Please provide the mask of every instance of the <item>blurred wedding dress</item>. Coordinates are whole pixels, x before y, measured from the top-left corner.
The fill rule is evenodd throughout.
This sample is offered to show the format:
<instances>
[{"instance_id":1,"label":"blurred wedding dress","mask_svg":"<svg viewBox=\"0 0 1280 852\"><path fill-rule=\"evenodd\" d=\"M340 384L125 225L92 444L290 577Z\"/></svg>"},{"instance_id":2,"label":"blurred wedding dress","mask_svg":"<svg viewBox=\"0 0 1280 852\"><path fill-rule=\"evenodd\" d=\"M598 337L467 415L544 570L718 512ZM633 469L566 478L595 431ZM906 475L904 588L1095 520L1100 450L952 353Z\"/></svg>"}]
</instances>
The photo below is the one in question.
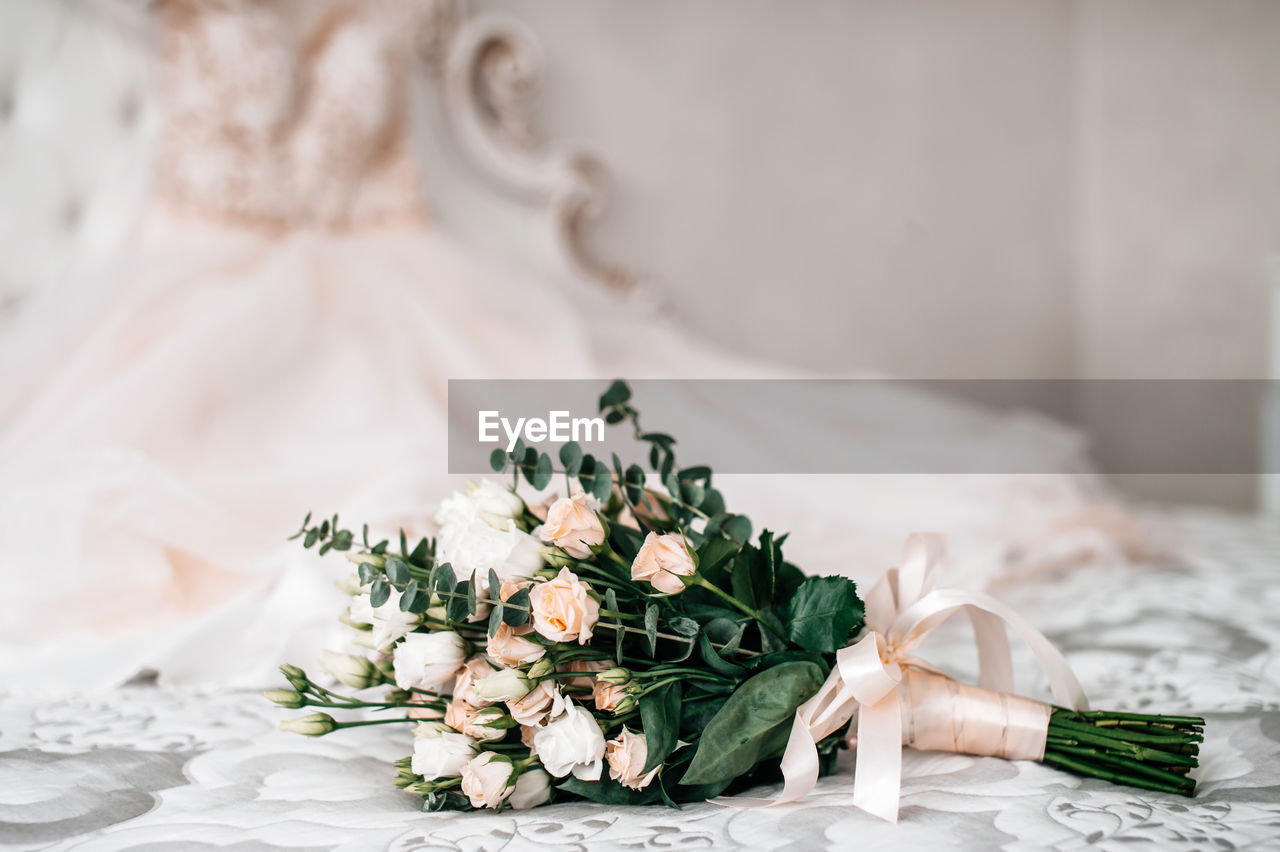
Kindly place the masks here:
<instances>
[{"instance_id":1,"label":"blurred wedding dress","mask_svg":"<svg viewBox=\"0 0 1280 852\"><path fill-rule=\"evenodd\" d=\"M102 275L51 288L0 346L0 689L105 688L149 668L169 683L262 684L279 660L313 660L337 611L329 568L285 539L307 510L338 511L355 526L420 528L450 486L445 470L447 378L778 377L786 372L704 350L659 322L636 318L628 337L651 345L604 348L588 336L595 323L555 289L487 269L436 230L429 217L408 135L409 86L422 24L413 3L171 2L160 5L161 69L166 116L152 208L128 251ZM775 528L798 527L793 558L807 568L875 576L885 564L862 561L913 528L945 529L984 545L1008 545L1021 513L1042 522L1088 510L1087 477L953 479L744 477L740 501ZM1084 457L1077 437L1057 427L1030 427L983 414L984 441L1022 441L1060 471ZM938 399L935 416L946 417L950 404Z\"/></svg>"}]
</instances>

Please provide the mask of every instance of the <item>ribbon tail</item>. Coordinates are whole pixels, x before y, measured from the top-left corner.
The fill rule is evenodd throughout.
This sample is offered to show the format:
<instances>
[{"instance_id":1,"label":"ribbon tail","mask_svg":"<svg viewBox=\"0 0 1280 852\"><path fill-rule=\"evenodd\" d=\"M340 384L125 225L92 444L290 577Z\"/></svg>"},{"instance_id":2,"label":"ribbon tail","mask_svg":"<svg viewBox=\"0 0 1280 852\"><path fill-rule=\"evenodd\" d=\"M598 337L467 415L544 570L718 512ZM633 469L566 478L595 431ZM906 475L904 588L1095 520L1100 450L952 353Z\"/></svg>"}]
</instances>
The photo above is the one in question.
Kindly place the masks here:
<instances>
[{"instance_id":1,"label":"ribbon tail","mask_svg":"<svg viewBox=\"0 0 1280 852\"><path fill-rule=\"evenodd\" d=\"M897 823L901 779L902 726L899 691L895 688L873 704L863 704L859 710L853 804L872 814L893 823Z\"/></svg>"},{"instance_id":2,"label":"ribbon tail","mask_svg":"<svg viewBox=\"0 0 1280 852\"><path fill-rule=\"evenodd\" d=\"M1013 692L1014 684L1011 649L1003 620L995 614L973 606L965 608L973 629L978 655L980 684L985 688L1000 692Z\"/></svg>"}]
</instances>

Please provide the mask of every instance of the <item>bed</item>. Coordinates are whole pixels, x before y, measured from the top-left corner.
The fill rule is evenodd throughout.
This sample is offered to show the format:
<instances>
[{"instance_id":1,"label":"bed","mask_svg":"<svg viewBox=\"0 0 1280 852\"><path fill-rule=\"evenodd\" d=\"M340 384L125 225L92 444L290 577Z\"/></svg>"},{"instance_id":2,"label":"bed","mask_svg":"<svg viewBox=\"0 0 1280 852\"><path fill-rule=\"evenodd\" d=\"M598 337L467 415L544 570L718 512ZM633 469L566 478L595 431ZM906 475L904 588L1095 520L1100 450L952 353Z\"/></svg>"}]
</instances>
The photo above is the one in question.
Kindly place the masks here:
<instances>
[{"instance_id":1,"label":"bed","mask_svg":"<svg viewBox=\"0 0 1280 852\"><path fill-rule=\"evenodd\" d=\"M1188 556L1120 570L1084 567L1052 583L1011 588L1006 595L1064 650L1096 705L1119 709L1201 713L1209 720L1195 799L1149 793L1067 775L1041 765L907 750L904 760L903 806L897 826L871 817L849 805L854 758L843 754L838 772L801 804L755 812L699 803L680 810L561 804L518 813L420 813L415 798L392 788L393 761L407 753L408 731L364 727L314 741L276 730L285 712L250 692L199 693L164 690L138 684L102 696L11 698L0 705L0 844L9 849L136 849L174 845L245 849L738 849L905 848L1006 849L1242 849L1272 847L1280 838L1280 593L1275 580L1280 551L1280 523L1199 511L1170 517L1187 543ZM973 665L964 644L933 643L930 658L963 675ZM1038 695L1044 687L1031 679L1021 687Z\"/></svg>"}]
</instances>

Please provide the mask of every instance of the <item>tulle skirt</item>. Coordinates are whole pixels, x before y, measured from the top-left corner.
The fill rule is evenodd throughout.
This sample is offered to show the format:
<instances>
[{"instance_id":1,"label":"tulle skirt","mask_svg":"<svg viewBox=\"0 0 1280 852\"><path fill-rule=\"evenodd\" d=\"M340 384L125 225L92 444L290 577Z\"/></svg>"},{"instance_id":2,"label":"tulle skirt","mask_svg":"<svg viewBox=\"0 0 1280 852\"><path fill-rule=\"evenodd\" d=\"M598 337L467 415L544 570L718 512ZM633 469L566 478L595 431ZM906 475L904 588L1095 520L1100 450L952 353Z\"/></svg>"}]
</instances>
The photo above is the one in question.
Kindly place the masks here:
<instances>
[{"instance_id":1,"label":"tulle skirt","mask_svg":"<svg viewBox=\"0 0 1280 852\"><path fill-rule=\"evenodd\" d=\"M446 390L450 378L778 377L787 371L706 349L666 324L638 319L619 337L555 289L488 269L430 228L410 225L358 232L297 231L281 235L210 226L157 227L113 268L43 294L0 345L0 689L106 688L150 668L168 682L250 686L266 682L281 659L310 660L324 643L340 604L331 580L344 572L340 559L324 564L286 539L308 511L339 514L351 525L424 532L434 506L448 491ZM1090 477L728 477L719 483L732 505L780 529L795 529L788 556L807 569L871 579L884 570L903 534L920 528L950 532L974 561L992 560L1002 547L1094 503ZM991 415L983 441L1026 441L1028 452L1052 455L1057 470L1084 456L1077 437L1055 427L1028 428ZM927 402L943 418L955 407L941 399ZM844 429L835 414L830 422L795 427Z\"/></svg>"}]
</instances>

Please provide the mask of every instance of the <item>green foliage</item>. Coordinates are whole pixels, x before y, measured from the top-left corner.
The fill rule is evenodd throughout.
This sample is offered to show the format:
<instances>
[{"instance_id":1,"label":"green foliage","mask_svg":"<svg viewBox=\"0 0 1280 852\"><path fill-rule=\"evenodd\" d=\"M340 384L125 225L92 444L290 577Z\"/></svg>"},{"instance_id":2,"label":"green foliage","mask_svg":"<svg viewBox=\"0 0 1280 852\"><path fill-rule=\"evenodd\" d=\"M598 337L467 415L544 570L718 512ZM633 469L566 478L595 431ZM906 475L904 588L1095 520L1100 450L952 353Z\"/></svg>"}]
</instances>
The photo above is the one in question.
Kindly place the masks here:
<instances>
[{"instance_id":1,"label":"green foliage","mask_svg":"<svg viewBox=\"0 0 1280 852\"><path fill-rule=\"evenodd\" d=\"M639 704L642 726L646 737L647 757L643 772L647 772L662 763L675 748L679 738L682 691L678 681L660 687L641 697Z\"/></svg>"},{"instance_id":2,"label":"green foliage","mask_svg":"<svg viewBox=\"0 0 1280 852\"><path fill-rule=\"evenodd\" d=\"M698 743L697 750L689 768L681 778L682 784L704 784L730 780L749 771L760 761L777 755L785 744L796 708L818 690L825 677L822 667L808 662L788 662L762 671L744 682L729 698L708 724Z\"/></svg>"},{"instance_id":3,"label":"green foliage","mask_svg":"<svg viewBox=\"0 0 1280 852\"><path fill-rule=\"evenodd\" d=\"M642 790L632 790L611 779L606 771L598 781L585 781L569 776L558 785L557 789L574 794L601 804L612 805L642 805L657 801L662 796L656 785L651 785Z\"/></svg>"},{"instance_id":4,"label":"green foliage","mask_svg":"<svg viewBox=\"0 0 1280 852\"><path fill-rule=\"evenodd\" d=\"M787 607L787 634L791 641L803 648L823 653L833 653L846 645L851 631L862 624L863 606L856 593L855 583L845 577L813 577L804 580L790 600Z\"/></svg>"}]
</instances>

